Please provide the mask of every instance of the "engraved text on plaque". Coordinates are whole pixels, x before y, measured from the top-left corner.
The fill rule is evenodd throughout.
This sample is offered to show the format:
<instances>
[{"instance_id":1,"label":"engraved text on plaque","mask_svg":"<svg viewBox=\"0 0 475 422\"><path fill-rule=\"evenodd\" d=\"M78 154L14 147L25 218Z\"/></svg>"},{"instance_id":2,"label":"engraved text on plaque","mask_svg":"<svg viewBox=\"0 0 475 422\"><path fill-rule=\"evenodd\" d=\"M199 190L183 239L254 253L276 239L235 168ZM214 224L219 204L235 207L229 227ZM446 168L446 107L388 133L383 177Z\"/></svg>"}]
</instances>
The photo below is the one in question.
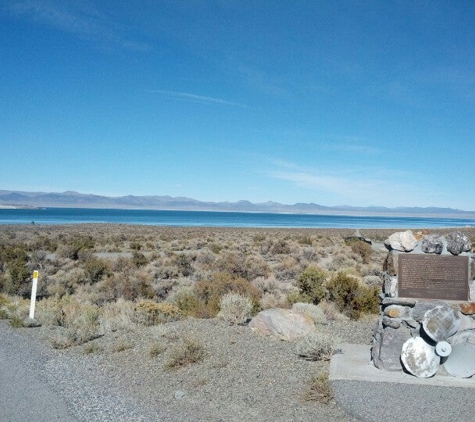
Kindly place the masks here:
<instances>
[{"instance_id":1,"label":"engraved text on plaque","mask_svg":"<svg viewBox=\"0 0 475 422\"><path fill-rule=\"evenodd\" d=\"M466 256L446 256L422 254L400 254L398 258L398 297L453 300L460 300L465 301L469 300L468 272L469 268L469 258Z\"/></svg>"}]
</instances>

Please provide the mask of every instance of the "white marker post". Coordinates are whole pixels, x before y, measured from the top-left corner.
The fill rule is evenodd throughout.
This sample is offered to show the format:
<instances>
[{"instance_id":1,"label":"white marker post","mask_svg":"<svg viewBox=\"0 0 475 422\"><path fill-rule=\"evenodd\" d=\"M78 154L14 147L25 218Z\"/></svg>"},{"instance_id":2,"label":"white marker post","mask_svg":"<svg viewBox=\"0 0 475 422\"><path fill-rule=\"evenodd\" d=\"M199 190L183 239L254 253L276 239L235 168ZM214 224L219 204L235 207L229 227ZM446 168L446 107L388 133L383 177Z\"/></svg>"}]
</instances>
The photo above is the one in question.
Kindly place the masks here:
<instances>
[{"instance_id":1,"label":"white marker post","mask_svg":"<svg viewBox=\"0 0 475 422\"><path fill-rule=\"evenodd\" d=\"M37 288L38 276L38 272L39 271L35 270L33 276L33 280L31 297L30 308L29 318L34 320L35 307Z\"/></svg>"}]
</instances>

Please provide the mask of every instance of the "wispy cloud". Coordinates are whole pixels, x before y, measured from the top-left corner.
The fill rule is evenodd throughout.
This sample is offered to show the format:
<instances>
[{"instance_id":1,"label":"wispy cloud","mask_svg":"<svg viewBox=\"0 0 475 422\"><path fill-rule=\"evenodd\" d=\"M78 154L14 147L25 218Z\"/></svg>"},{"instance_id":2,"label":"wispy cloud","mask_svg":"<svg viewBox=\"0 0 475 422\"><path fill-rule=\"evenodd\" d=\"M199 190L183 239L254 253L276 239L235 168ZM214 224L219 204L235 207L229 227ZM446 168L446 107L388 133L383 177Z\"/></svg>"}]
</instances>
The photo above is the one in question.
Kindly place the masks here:
<instances>
[{"instance_id":1,"label":"wispy cloud","mask_svg":"<svg viewBox=\"0 0 475 422\"><path fill-rule=\"evenodd\" d=\"M95 42L99 47L108 49L113 48L140 51L148 51L150 48L147 44L133 40L129 40L121 34L121 30L119 25L100 12L91 4L87 2L74 2L67 0L60 1L44 0L21 0L16 2L5 8L11 16L29 20L39 25L49 26L74 35L80 38Z\"/></svg>"},{"instance_id":2,"label":"wispy cloud","mask_svg":"<svg viewBox=\"0 0 475 422\"><path fill-rule=\"evenodd\" d=\"M276 178L293 182L300 187L305 187L332 193L345 197L354 196L354 193L364 191L373 190L382 184L371 180L356 180L353 178L341 177L330 174L315 174L304 172L275 171L270 173L270 175Z\"/></svg>"},{"instance_id":3,"label":"wispy cloud","mask_svg":"<svg viewBox=\"0 0 475 422\"><path fill-rule=\"evenodd\" d=\"M221 105L237 107L246 108L246 106L242 104L235 102L230 101L219 98L199 95L190 93L162 90L146 90L146 92L157 94L167 98L180 100L185 101L202 103L209 104L217 104Z\"/></svg>"},{"instance_id":4,"label":"wispy cloud","mask_svg":"<svg viewBox=\"0 0 475 422\"><path fill-rule=\"evenodd\" d=\"M289 182L296 189L312 190L318 201L325 201L325 205L340 205L344 204L358 206L380 205L385 206L425 206L434 205L434 200L437 196L436 190L429 188L423 180L415 174L411 174L398 170L376 167L371 168L354 166L343 168L325 168L321 167L312 169L282 160L272 160L274 168L266 172L268 176L275 179Z\"/></svg>"}]
</instances>

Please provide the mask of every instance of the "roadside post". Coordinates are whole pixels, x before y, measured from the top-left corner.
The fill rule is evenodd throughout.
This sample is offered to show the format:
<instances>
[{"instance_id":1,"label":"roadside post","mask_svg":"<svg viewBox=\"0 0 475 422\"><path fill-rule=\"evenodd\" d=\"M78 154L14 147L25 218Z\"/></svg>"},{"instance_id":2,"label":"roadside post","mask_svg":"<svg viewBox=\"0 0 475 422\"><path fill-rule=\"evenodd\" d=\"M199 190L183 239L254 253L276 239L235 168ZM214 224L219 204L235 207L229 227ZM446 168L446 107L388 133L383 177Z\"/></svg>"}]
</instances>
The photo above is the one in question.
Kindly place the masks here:
<instances>
[{"instance_id":1,"label":"roadside post","mask_svg":"<svg viewBox=\"0 0 475 422\"><path fill-rule=\"evenodd\" d=\"M34 320L35 306L37 289L38 277L38 272L39 271L35 270L33 276L33 280L31 297L30 306L29 318Z\"/></svg>"}]
</instances>

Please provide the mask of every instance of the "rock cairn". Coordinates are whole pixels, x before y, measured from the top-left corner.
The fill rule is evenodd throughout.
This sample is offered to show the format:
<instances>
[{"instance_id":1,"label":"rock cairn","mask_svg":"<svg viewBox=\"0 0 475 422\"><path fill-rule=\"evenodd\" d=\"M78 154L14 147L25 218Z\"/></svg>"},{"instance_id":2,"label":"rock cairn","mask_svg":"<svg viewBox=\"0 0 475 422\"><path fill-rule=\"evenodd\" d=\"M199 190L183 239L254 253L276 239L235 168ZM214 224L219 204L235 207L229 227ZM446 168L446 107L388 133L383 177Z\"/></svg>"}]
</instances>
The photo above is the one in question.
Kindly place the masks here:
<instances>
[{"instance_id":1,"label":"rock cairn","mask_svg":"<svg viewBox=\"0 0 475 422\"><path fill-rule=\"evenodd\" d=\"M383 266L383 292L381 296L380 315L373 334L373 344L371 354L372 361L377 368L390 371L404 371L421 378L429 378L437 373L466 378L475 375L475 263L470 239L458 230L444 236L432 234L415 236L410 230L392 234L384 243L389 252ZM402 254L425 254L457 256L469 256L468 287L468 301L454 301L406 298L398 297L398 260Z\"/></svg>"}]
</instances>

